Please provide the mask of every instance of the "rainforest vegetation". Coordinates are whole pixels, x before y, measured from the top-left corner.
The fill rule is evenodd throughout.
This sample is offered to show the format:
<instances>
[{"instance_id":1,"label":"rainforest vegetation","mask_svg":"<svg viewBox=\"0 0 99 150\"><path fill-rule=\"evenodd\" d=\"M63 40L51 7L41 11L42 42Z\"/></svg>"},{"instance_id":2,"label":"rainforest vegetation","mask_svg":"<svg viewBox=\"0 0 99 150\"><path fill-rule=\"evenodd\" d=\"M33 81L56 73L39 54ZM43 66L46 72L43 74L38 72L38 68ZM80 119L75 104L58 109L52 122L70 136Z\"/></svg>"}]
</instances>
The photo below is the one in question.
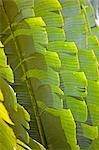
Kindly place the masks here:
<instances>
[{"instance_id":1,"label":"rainforest vegetation","mask_svg":"<svg viewBox=\"0 0 99 150\"><path fill-rule=\"evenodd\" d=\"M0 150L99 150L99 29L98 25L99 21L99 4L98 0L31 0L0 0Z\"/></svg>"}]
</instances>

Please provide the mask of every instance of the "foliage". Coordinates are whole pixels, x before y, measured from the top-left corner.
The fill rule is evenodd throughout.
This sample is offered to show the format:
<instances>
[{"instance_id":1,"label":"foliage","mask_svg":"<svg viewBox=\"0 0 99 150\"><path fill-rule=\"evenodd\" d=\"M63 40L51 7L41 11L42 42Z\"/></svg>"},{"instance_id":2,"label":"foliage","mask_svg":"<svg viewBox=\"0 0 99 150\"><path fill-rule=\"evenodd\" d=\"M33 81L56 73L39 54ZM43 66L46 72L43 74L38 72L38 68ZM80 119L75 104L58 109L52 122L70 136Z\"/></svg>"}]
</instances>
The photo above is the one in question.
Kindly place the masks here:
<instances>
[{"instance_id":1,"label":"foliage","mask_svg":"<svg viewBox=\"0 0 99 150\"><path fill-rule=\"evenodd\" d=\"M8 1L4 0L0 0L0 16L2 20L0 31L0 39L4 46L8 58L8 62L11 66L12 70L5 63L6 59L1 49L0 55L0 73L1 91L0 95L1 105L6 117L1 117L1 121L5 121L6 125L11 131L11 137L14 136L14 142L10 141L7 143L11 143L9 150L17 146L22 145L22 147L29 145L31 149L42 149L42 146L34 140L31 139L25 129L29 129L29 124L27 123L31 118L29 135L41 143L49 150L99 150L99 144L99 104L98 100L99 96L99 72L98 68L99 56L99 43L97 34L99 31L98 27L96 27L95 16L92 6L85 1L79 0L33 0L24 1L18 0L12 0ZM18 101L22 106L19 105L16 101L16 97L12 89L8 84L6 80L13 83L13 87L17 94ZM15 77L15 81L13 81L12 69ZM30 119L28 113L25 111L28 110L30 115ZM27 109L26 110L22 107L23 106ZM0 141L5 147L5 142L4 144ZM11 127L7 124L8 122ZM24 145L24 143L28 144Z\"/></svg>"}]
</instances>

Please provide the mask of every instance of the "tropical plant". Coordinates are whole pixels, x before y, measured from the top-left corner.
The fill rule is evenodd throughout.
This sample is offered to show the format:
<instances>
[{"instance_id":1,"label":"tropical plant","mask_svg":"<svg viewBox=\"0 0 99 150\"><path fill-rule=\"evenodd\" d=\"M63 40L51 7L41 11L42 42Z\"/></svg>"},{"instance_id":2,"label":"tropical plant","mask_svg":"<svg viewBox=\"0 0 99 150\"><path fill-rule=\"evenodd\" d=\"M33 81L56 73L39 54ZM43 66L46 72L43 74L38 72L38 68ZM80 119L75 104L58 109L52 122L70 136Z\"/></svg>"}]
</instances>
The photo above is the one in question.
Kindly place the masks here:
<instances>
[{"instance_id":1,"label":"tropical plant","mask_svg":"<svg viewBox=\"0 0 99 150\"><path fill-rule=\"evenodd\" d=\"M34 149L34 148L39 150L40 149L42 148L42 150L44 149L41 145L34 140L30 139L29 141L29 136L26 130L27 129L29 129L29 125L28 122L30 121L30 117L26 110L20 105L18 104L16 99L16 95L13 90L9 85L7 81L13 83L14 79L13 77L13 73L11 69L7 64L7 60L3 49L4 48L1 42L0 43L0 150L26 150L24 149L29 150ZM31 144L30 145L31 147L31 148L29 147L24 143ZM23 140L21 141L19 139L21 139ZM26 143L21 142L24 141Z\"/></svg>"},{"instance_id":2,"label":"tropical plant","mask_svg":"<svg viewBox=\"0 0 99 150\"><path fill-rule=\"evenodd\" d=\"M27 149L35 149L33 150L45 149L38 142L45 146L49 150L99 150L99 130L98 132L99 124L99 74L98 66L99 58L99 44L98 37L99 29L96 25L95 18L95 14L92 5L85 0L34 0L34 2L31 0L0 0L0 16L1 20L0 29L0 39L4 46L8 61L12 69L6 64L6 58L3 51L2 45L1 44L0 57L0 95L1 105L0 112L1 110L0 132L1 136L0 141L1 150ZM30 129L28 135L27 129L29 129L29 120L30 122ZM7 136L6 144L3 142L6 136ZM8 137L8 133L11 137L9 141ZM21 105L17 104L16 97L18 101ZM1 132L6 130L7 134ZM14 80L13 78L12 70L13 70L14 76ZM10 86L7 82L11 82ZM13 90L15 90L16 96Z\"/></svg>"}]
</instances>

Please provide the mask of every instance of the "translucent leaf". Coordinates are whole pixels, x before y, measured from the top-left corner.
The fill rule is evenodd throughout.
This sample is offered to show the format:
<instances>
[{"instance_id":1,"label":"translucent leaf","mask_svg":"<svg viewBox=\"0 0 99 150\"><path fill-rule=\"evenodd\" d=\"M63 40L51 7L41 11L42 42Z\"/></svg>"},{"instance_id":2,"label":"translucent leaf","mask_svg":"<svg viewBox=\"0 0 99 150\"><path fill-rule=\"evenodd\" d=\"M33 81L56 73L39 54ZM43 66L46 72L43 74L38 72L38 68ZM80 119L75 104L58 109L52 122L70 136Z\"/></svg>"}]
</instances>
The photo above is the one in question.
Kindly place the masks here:
<instances>
[{"instance_id":1,"label":"translucent leaf","mask_svg":"<svg viewBox=\"0 0 99 150\"><path fill-rule=\"evenodd\" d=\"M16 138L13 131L11 127L9 127L9 125L5 123L6 122L2 120L0 116L0 150L3 150L1 149L5 150L9 149L10 150L14 149L16 146Z\"/></svg>"},{"instance_id":2,"label":"translucent leaf","mask_svg":"<svg viewBox=\"0 0 99 150\"><path fill-rule=\"evenodd\" d=\"M54 71L50 68L49 67L48 71L44 72L46 71L41 70L33 69L35 70L30 70L27 72L26 73L23 78L24 79L26 79L26 77L29 78L34 77L40 80L42 80L40 81L44 84L49 84L50 82L50 84L59 86L59 78L58 73ZM52 74L52 76L49 75Z\"/></svg>"},{"instance_id":3,"label":"translucent leaf","mask_svg":"<svg viewBox=\"0 0 99 150\"><path fill-rule=\"evenodd\" d=\"M83 50L79 51L78 55L79 53L79 60L81 68L81 71L84 71L85 74L88 79L91 80L97 81L99 77L98 68L98 64L97 59L95 55L93 50L88 50L90 51L86 50Z\"/></svg>"},{"instance_id":4,"label":"translucent leaf","mask_svg":"<svg viewBox=\"0 0 99 150\"><path fill-rule=\"evenodd\" d=\"M65 95L69 96L82 97L86 97L87 93L86 88L87 90L87 81L84 73L82 72L77 72L66 70L62 70L61 73L62 79L63 81L62 86L64 90ZM67 86L64 86L65 85Z\"/></svg>"},{"instance_id":5,"label":"translucent leaf","mask_svg":"<svg viewBox=\"0 0 99 150\"><path fill-rule=\"evenodd\" d=\"M33 18L29 18L24 20L28 23L31 28L33 28L33 26L39 26L43 27L46 26L46 25L42 18L40 17L37 17Z\"/></svg>"},{"instance_id":6,"label":"translucent leaf","mask_svg":"<svg viewBox=\"0 0 99 150\"><path fill-rule=\"evenodd\" d=\"M81 125L83 132L83 136L84 136L93 140L94 139L98 137L98 128L96 126L92 126L85 124L81 124Z\"/></svg>"},{"instance_id":7,"label":"translucent leaf","mask_svg":"<svg viewBox=\"0 0 99 150\"><path fill-rule=\"evenodd\" d=\"M47 27L53 27L51 26L56 27L62 27L64 24L62 16L63 15L59 12L60 13L50 12L47 10L45 11L44 9L43 11L39 13L36 11L36 16L41 16L46 24ZM34 7L34 9L35 9L35 8Z\"/></svg>"},{"instance_id":8,"label":"translucent leaf","mask_svg":"<svg viewBox=\"0 0 99 150\"><path fill-rule=\"evenodd\" d=\"M7 64L7 60L4 52L2 43L0 41L0 75L4 78L10 82L12 82L13 84L14 80L13 73L11 69Z\"/></svg>"},{"instance_id":9,"label":"translucent leaf","mask_svg":"<svg viewBox=\"0 0 99 150\"><path fill-rule=\"evenodd\" d=\"M1 76L10 82L12 82L13 84L14 80L13 73L11 68L8 66L6 67L0 67L0 72Z\"/></svg>"},{"instance_id":10,"label":"translucent leaf","mask_svg":"<svg viewBox=\"0 0 99 150\"><path fill-rule=\"evenodd\" d=\"M81 122L85 122L87 119L87 114L88 116L87 111L87 106L85 102L86 101L81 101L75 98L71 97L66 97L65 99L67 106L71 111L73 115L75 120Z\"/></svg>"},{"instance_id":11,"label":"translucent leaf","mask_svg":"<svg viewBox=\"0 0 99 150\"><path fill-rule=\"evenodd\" d=\"M1 42L0 43L0 66L5 67L7 67L7 61L3 48L4 48Z\"/></svg>"},{"instance_id":12,"label":"translucent leaf","mask_svg":"<svg viewBox=\"0 0 99 150\"><path fill-rule=\"evenodd\" d=\"M64 69L69 70L73 70L78 71L80 67L79 66L78 55L78 51L76 46L75 43L71 42L56 41L52 42L49 42L48 46L48 50L51 51L55 52L54 51L58 53L59 57L61 60L61 70Z\"/></svg>"},{"instance_id":13,"label":"translucent leaf","mask_svg":"<svg viewBox=\"0 0 99 150\"><path fill-rule=\"evenodd\" d=\"M46 27L47 32L48 34L48 38L49 42L54 41L65 41L65 33L63 29L62 28L50 27ZM53 33L54 33L54 34L53 35Z\"/></svg>"},{"instance_id":14,"label":"translucent leaf","mask_svg":"<svg viewBox=\"0 0 99 150\"><path fill-rule=\"evenodd\" d=\"M0 101L4 101L4 99L1 89L0 90Z\"/></svg>"},{"instance_id":15,"label":"translucent leaf","mask_svg":"<svg viewBox=\"0 0 99 150\"><path fill-rule=\"evenodd\" d=\"M59 0L53 0L55 1L51 0L46 0L48 1L44 0L36 0L34 6L35 6L35 10L36 14L37 14L43 11L44 10L51 11L60 10L61 8L61 6L59 2L57 1Z\"/></svg>"},{"instance_id":16,"label":"translucent leaf","mask_svg":"<svg viewBox=\"0 0 99 150\"><path fill-rule=\"evenodd\" d=\"M6 109L3 104L3 103L0 102L0 118L1 118L7 122L8 123L12 125L13 125L13 124L10 118L9 117L8 113Z\"/></svg>"},{"instance_id":17,"label":"translucent leaf","mask_svg":"<svg viewBox=\"0 0 99 150\"><path fill-rule=\"evenodd\" d=\"M99 42L96 36L89 36L88 39L88 44L87 48L90 50L91 48L93 50L97 58L97 59L99 63Z\"/></svg>"},{"instance_id":18,"label":"translucent leaf","mask_svg":"<svg viewBox=\"0 0 99 150\"><path fill-rule=\"evenodd\" d=\"M4 103L6 107L9 112L9 115L13 121L14 125L13 127L14 131L19 139L23 140L28 143L29 139L29 136L25 128L29 129L29 126L28 121L30 121L29 115L23 107L17 104L16 100L16 96L12 88L2 79L0 79L0 87L2 91L4 98Z\"/></svg>"},{"instance_id":19,"label":"translucent leaf","mask_svg":"<svg viewBox=\"0 0 99 150\"><path fill-rule=\"evenodd\" d=\"M48 65L57 71L61 68L61 62L57 53L55 52L46 51L45 56L46 61L47 65Z\"/></svg>"}]
</instances>

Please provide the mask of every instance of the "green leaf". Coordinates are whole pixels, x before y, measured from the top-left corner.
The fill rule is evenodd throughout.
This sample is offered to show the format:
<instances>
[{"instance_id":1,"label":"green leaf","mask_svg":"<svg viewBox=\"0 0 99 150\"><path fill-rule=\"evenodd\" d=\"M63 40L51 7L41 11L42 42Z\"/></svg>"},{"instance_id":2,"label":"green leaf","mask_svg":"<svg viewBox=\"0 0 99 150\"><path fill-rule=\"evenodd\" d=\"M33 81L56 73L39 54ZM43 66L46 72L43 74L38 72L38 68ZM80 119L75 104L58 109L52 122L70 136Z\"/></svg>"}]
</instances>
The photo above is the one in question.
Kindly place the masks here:
<instances>
[{"instance_id":1,"label":"green leaf","mask_svg":"<svg viewBox=\"0 0 99 150\"><path fill-rule=\"evenodd\" d=\"M99 99L99 82L92 81L88 80L88 92L87 99L86 99L88 104L90 104L94 105L94 104L98 106L99 104L98 97Z\"/></svg>"},{"instance_id":2,"label":"green leaf","mask_svg":"<svg viewBox=\"0 0 99 150\"><path fill-rule=\"evenodd\" d=\"M23 140L28 143L29 139L29 136L26 130L25 129L25 128L29 129L28 121L30 120L29 117L29 115L23 107L17 104L16 97L14 92L12 88L2 79L0 79L0 87L4 97L4 103L8 111L10 116L13 121L14 125L13 127L14 131L19 139ZM20 119L19 117L20 115Z\"/></svg>"},{"instance_id":3,"label":"green leaf","mask_svg":"<svg viewBox=\"0 0 99 150\"><path fill-rule=\"evenodd\" d=\"M64 108L63 107L63 100L61 99L59 99L61 98L57 95L61 93L59 93L61 91L57 90L57 91L56 90L57 87L51 87L47 85L43 85L39 87L36 92L35 96L38 102L39 101L43 101L46 105L46 106L55 108L60 109ZM57 92L58 93L54 93L56 92Z\"/></svg>"},{"instance_id":4,"label":"green leaf","mask_svg":"<svg viewBox=\"0 0 99 150\"><path fill-rule=\"evenodd\" d=\"M21 146L25 149L28 150L33 150L30 148L25 144L21 141L17 139L17 144Z\"/></svg>"},{"instance_id":5,"label":"green leaf","mask_svg":"<svg viewBox=\"0 0 99 150\"><path fill-rule=\"evenodd\" d=\"M39 143L31 138L30 139L30 143L29 144L32 149L39 150L45 150L45 148Z\"/></svg>"},{"instance_id":6,"label":"green leaf","mask_svg":"<svg viewBox=\"0 0 99 150\"><path fill-rule=\"evenodd\" d=\"M68 148L69 149L73 149L77 150L78 145L77 147L76 143L77 145L76 136L76 128L74 120L70 110L68 108L67 110L63 109L60 110L46 107L44 105L40 105L40 102L39 104L41 117L42 123L44 127L45 135L47 139L48 147L50 149L64 149L64 150ZM61 138L58 138L58 134L59 136ZM51 130L48 130L49 129Z\"/></svg>"},{"instance_id":7,"label":"green leaf","mask_svg":"<svg viewBox=\"0 0 99 150\"><path fill-rule=\"evenodd\" d=\"M54 11L62 9L61 8L61 6L59 2L57 1L59 0L53 0L55 1L51 0L47 0L49 1L43 0L36 0L34 5L35 7L34 6L35 10L35 13L38 14L42 12L43 10L47 11L45 10L50 11Z\"/></svg>"},{"instance_id":8,"label":"green leaf","mask_svg":"<svg viewBox=\"0 0 99 150\"><path fill-rule=\"evenodd\" d=\"M98 68L98 64L97 59L95 55L93 50L83 50L79 51L78 55L79 53L79 60L81 68L81 71L84 71L85 74L88 79L91 80L97 81L99 77Z\"/></svg>"},{"instance_id":9,"label":"green leaf","mask_svg":"<svg viewBox=\"0 0 99 150\"><path fill-rule=\"evenodd\" d=\"M61 66L61 62L57 53L55 52L46 51L45 53L45 57L47 65L48 65L53 69L57 71L60 70Z\"/></svg>"},{"instance_id":10,"label":"green leaf","mask_svg":"<svg viewBox=\"0 0 99 150\"><path fill-rule=\"evenodd\" d=\"M62 70L61 73L62 78L63 82L63 86L62 84L64 91L65 95L69 96L80 97L86 97L87 93L87 89L86 91L87 87L87 82L86 77L84 73L85 72L77 72L66 70ZM64 86L65 85L67 86Z\"/></svg>"},{"instance_id":11,"label":"green leaf","mask_svg":"<svg viewBox=\"0 0 99 150\"><path fill-rule=\"evenodd\" d=\"M0 90L0 101L4 101L4 99L1 89Z\"/></svg>"},{"instance_id":12,"label":"green leaf","mask_svg":"<svg viewBox=\"0 0 99 150\"><path fill-rule=\"evenodd\" d=\"M49 42L54 41L65 41L66 37L65 39L65 33L63 29L54 27L46 27L46 30L48 34L48 38ZM54 33L54 34L53 35L53 33Z\"/></svg>"},{"instance_id":13,"label":"green leaf","mask_svg":"<svg viewBox=\"0 0 99 150\"><path fill-rule=\"evenodd\" d=\"M11 5L8 1L3 0L3 3L5 8L7 12L8 17L10 21L10 22L19 21L25 18L30 17L34 17L34 12L32 6L33 8L32 4L33 6L33 1L32 0L28 0L27 2L27 0L23 1L18 0L16 1L12 0L14 1L11 1ZM28 1L28 5L27 3ZM11 10L12 7L12 11ZM13 13L11 12L13 11Z\"/></svg>"},{"instance_id":14,"label":"green leaf","mask_svg":"<svg viewBox=\"0 0 99 150\"><path fill-rule=\"evenodd\" d=\"M23 78L25 80L27 79L25 78L29 78L33 77L38 79L44 84L49 84L49 83L53 85L59 86L59 80L58 73L54 71L50 68L49 67L48 71L45 71L47 72L37 69L39 70L36 69L30 70L27 72L25 74ZM52 76L49 75L52 74Z\"/></svg>"},{"instance_id":15,"label":"green leaf","mask_svg":"<svg viewBox=\"0 0 99 150\"><path fill-rule=\"evenodd\" d=\"M92 29L93 36L94 34L98 39L99 41L99 27L98 26L93 28Z\"/></svg>"},{"instance_id":16,"label":"green leaf","mask_svg":"<svg viewBox=\"0 0 99 150\"><path fill-rule=\"evenodd\" d=\"M87 47L90 51L90 49L94 49L93 50L97 58L97 59L99 63L99 49L98 51L99 47L99 42L96 36L89 36L88 39L88 46Z\"/></svg>"},{"instance_id":17,"label":"green leaf","mask_svg":"<svg viewBox=\"0 0 99 150\"><path fill-rule=\"evenodd\" d=\"M0 149L7 150L7 149L11 150L15 148L16 146L16 138L13 131L11 127L9 127L9 125L5 123L6 122L2 120L0 116Z\"/></svg>"},{"instance_id":18,"label":"green leaf","mask_svg":"<svg viewBox=\"0 0 99 150\"><path fill-rule=\"evenodd\" d=\"M82 123L81 125L83 132L83 136L84 136L93 140L94 138L95 140L98 136L98 128L96 126L92 126L85 124Z\"/></svg>"},{"instance_id":19,"label":"green leaf","mask_svg":"<svg viewBox=\"0 0 99 150\"><path fill-rule=\"evenodd\" d=\"M53 27L51 26L56 27L63 27L64 24L62 14L59 12L60 13L50 12L47 10L45 11L44 9L42 12L38 13L39 12L35 10L36 12L36 16L42 16L42 18L46 24L47 27ZM35 9L35 8L34 7L34 9Z\"/></svg>"},{"instance_id":20,"label":"green leaf","mask_svg":"<svg viewBox=\"0 0 99 150\"><path fill-rule=\"evenodd\" d=\"M0 66L5 67L7 67L7 60L3 49L4 47L0 41Z\"/></svg>"},{"instance_id":21,"label":"green leaf","mask_svg":"<svg viewBox=\"0 0 99 150\"><path fill-rule=\"evenodd\" d=\"M3 103L0 102L0 118L1 118L8 123L12 125L14 125L9 117L8 113L6 109L3 104Z\"/></svg>"},{"instance_id":22,"label":"green leaf","mask_svg":"<svg viewBox=\"0 0 99 150\"><path fill-rule=\"evenodd\" d=\"M62 13L64 17L68 17L77 15L81 13L80 3L79 0L75 0L74 2L74 0L70 1L63 0L59 0L62 6Z\"/></svg>"},{"instance_id":23,"label":"green leaf","mask_svg":"<svg viewBox=\"0 0 99 150\"><path fill-rule=\"evenodd\" d=\"M4 78L10 82L14 83L12 82L14 82L13 73L11 69L7 64L7 60L3 49L4 48L1 42L0 43L0 75Z\"/></svg>"},{"instance_id":24,"label":"green leaf","mask_svg":"<svg viewBox=\"0 0 99 150\"><path fill-rule=\"evenodd\" d=\"M56 41L52 42L49 42L48 47L47 47L49 51L53 51L54 53L54 51L58 53L59 57L61 60L61 70L67 69L65 70L71 70L78 71L80 67L79 65L78 56L78 50L75 44L76 43L70 42Z\"/></svg>"},{"instance_id":25,"label":"green leaf","mask_svg":"<svg viewBox=\"0 0 99 150\"><path fill-rule=\"evenodd\" d=\"M95 13L93 8L91 4L86 7L86 11L89 23L90 23L90 27L94 27L96 25L95 20Z\"/></svg>"},{"instance_id":26,"label":"green leaf","mask_svg":"<svg viewBox=\"0 0 99 150\"><path fill-rule=\"evenodd\" d=\"M66 101L67 106L71 111L73 115L75 120L81 122L85 122L87 119L87 114L88 116L87 111L87 106L85 102L86 101L81 101L75 98L71 97L66 97L64 101Z\"/></svg>"},{"instance_id":27,"label":"green leaf","mask_svg":"<svg viewBox=\"0 0 99 150\"><path fill-rule=\"evenodd\" d=\"M88 29L87 28L85 22L85 16L81 14L73 17L71 17L65 18L65 25L64 27L66 34L67 41L71 41L70 42L74 41L77 45L78 48L80 49L84 49L86 48L87 40L87 35L86 33Z\"/></svg>"}]
</instances>

